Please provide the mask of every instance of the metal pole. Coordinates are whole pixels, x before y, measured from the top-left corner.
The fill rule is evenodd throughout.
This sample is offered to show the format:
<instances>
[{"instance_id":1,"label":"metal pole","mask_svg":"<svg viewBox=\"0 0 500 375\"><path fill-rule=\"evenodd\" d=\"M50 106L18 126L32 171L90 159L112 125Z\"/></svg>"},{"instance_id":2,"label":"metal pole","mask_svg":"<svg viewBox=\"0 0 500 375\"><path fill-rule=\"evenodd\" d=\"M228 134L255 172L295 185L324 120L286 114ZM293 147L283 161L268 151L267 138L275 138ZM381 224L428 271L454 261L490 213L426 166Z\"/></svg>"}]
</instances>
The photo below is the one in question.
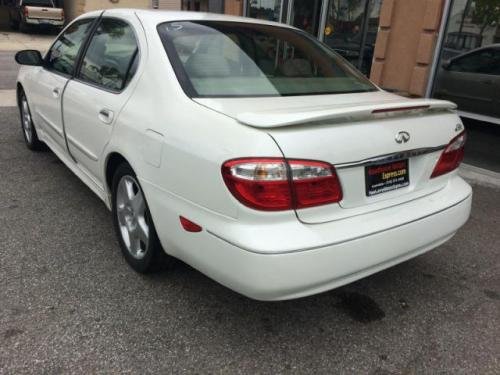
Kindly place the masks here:
<instances>
[{"instance_id":1,"label":"metal pole","mask_svg":"<svg viewBox=\"0 0 500 375\"><path fill-rule=\"evenodd\" d=\"M362 35L360 48L358 62L358 69L361 70L363 61L365 45L366 41L369 23L370 12L371 10L370 3L371 5L371 0L366 0L365 5L365 16L363 22L362 31Z\"/></svg>"},{"instance_id":2,"label":"metal pole","mask_svg":"<svg viewBox=\"0 0 500 375\"><path fill-rule=\"evenodd\" d=\"M441 23L436 44L432 63L426 89L425 97L429 98L432 94L435 79L439 65L441 55L441 51L447 27L452 6L453 0L446 0L442 16Z\"/></svg>"},{"instance_id":3,"label":"metal pole","mask_svg":"<svg viewBox=\"0 0 500 375\"><path fill-rule=\"evenodd\" d=\"M331 0L323 0L322 2L322 6L321 10L319 27L318 34L318 38L322 43L324 40L324 33L326 25L326 20L328 13L328 9L329 1Z\"/></svg>"},{"instance_id":4,"label":"metal pole","mask_svg":"<svg viewBox=\"0 0 500 375\"><path fill-rule=\"evenodd\" d=\"M244 17L248 17L248 0L243 0L243 5L242 14Z\"/></svg>"}]
</instances>

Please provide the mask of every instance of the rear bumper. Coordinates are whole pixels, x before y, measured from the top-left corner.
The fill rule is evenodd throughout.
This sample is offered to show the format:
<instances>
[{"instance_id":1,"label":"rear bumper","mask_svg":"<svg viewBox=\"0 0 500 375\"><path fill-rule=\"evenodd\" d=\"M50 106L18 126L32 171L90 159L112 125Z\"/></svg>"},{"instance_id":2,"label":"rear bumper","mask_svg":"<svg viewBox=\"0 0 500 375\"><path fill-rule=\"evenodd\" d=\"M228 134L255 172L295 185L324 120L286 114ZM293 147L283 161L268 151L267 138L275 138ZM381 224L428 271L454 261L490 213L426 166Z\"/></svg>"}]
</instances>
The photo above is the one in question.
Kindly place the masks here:
<instances>
[{"instance_id":1,"label":"rear bumper","mask_svg":"<svg viewBox=\"0 0 500 375\"><path fill-rule=\"evenodd\" d=\"M154 215L157 229L163 244L168 251L227 287L254 299L265 300L279 300L296 298L318 293L344 285L424 253L447 241L467 220L470 213L472 193L470 186L457 176L453 176L445 189L431 195L394 207L349 219L349 226L354 226L358 234L347 239L342 237L345 220L315 225L302 224L297 221L272 232L272 239L266 231L260 231L254 223L253 241L244 235L238 236L238 228L227 223L224 227L216 227L219 233L210 229L211 224L199 223L207 230L195 235L180 231L173 237L171 232L163 234L161 221ZM284 248L290 243L304 244L304 238L309 245L301 248ZM371 232L363 232L365 223L371 223ZM263 243L272 243L275 250L264 247ZM238 241L239 237L247 238L245 243ZM172 222L168 225L179 225Z\"/></svg>"},{"instance_id":2,"label":"rear bumper","mask_svg":"<svg viewBox=\"0 0 500 375\"><path fill-rule=\"evenodd\" d=\"M37 18L32 18L26 17L25 20L26 23L32 25L39 25L58 26L63 26L64 24L64 20L41 19Z\"/></svg>"}]
</instances>

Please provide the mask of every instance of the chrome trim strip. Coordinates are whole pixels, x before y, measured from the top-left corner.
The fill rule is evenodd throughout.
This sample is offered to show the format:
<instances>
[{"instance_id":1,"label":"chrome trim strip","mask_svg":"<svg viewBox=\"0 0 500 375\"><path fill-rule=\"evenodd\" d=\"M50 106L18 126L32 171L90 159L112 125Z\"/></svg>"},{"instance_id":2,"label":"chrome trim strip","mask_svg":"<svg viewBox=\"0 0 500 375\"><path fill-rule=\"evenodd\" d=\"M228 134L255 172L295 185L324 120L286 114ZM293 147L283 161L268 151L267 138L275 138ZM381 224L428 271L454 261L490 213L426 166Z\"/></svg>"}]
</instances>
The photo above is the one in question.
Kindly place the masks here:
<instances>
[{"instance_id":1,"label":"chrome trim strip","mask_svg":"<svg viewBox=\"0 0 500 375\"><path fill-rule=\"evenodd\" d=\"M302 252L330 247L357 240L391 230L420 221L448 210L457 206L461 204L472 197L472 192L468 196L452 205L431 213L422 217L387 228L366 234L344 240L331 243L323 245L300 249L291 250L276 252L267 252L254 250L242 247L216 234L209 230L207 230L207 233L225 242L242 250L257 254L264 255L281 255Z\"/></svg>"},{"instance_id":2,"label":"chrome trim strip","mask_svg":"<svg viewBox=\"0 0 500 375\"><path fill-rule=\"evenodd\" d=\"M400 160L431 153L442 150L447 146L445 145L440 145L440 146L420 148L408 150L387 154L382 155L370 158L357 161L337 164L334 165L336 169L341 169L373 164L382 164L388 162Z\"/></svg>"},{"instance_id":3,"label":"chrome trim strip","mask_svg":"<svg viewBox=\"0 0 500 375\"><path fill-rule=\"evenodd\" d=\"M433 57L431 65L430 72L427 83L425 94L425 98L429 98L431 97L435 81L438 72L438 68L441 57L442 48L447 28L450 21L451 12L452 0L445 0L445 2L442 15L436 43L434 49Z\"/></svg>"}]
</instances>

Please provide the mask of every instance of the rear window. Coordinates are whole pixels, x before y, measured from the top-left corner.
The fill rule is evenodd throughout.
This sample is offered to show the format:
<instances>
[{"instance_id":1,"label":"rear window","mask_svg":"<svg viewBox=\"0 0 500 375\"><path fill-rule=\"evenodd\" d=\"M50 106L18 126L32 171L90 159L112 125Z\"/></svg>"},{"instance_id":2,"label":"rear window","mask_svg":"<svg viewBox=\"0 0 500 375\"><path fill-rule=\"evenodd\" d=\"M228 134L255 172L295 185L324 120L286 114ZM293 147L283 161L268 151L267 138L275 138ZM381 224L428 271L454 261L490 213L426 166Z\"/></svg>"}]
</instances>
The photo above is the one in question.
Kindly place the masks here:
<instances>
[{"instance_id":1,"label":"rear window","mask_svg":"<svg viewBox=\"0 0 500 375\"><path fill-rule=\"evenodd\" d=\"M288 28L250 23L210 21L184 21L163 23L158 26L159 33L176 74L185 92L192 97L236 97L310 95L363 92L376 90L373 84L342 58L327 47L305 33Z\"/></svg>"}]
</instances>

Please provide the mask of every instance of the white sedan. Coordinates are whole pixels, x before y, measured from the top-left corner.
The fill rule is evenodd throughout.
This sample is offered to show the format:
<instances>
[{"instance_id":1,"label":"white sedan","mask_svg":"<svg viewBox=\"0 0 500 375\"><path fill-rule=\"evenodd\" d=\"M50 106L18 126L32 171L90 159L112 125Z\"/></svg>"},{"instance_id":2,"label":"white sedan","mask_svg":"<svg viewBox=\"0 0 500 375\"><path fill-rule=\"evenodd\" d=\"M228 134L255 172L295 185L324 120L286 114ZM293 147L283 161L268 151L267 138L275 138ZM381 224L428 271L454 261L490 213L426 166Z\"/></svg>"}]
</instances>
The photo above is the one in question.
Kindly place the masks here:
<instances>
[{"instance_id":1,"label":"white sedan","mask_svg":"<svg viewBox=\"0 0 500 375\"><path fill-rule=\"evenodd\" d=\"M36 151L46 145L112 210L114 224L124 257L136 271L146 272L175 256L222 284L245 295L260 300L292 299L329 290L415 257L448 241L470 216L472 189L456 172L464 154L465 132L452 102L425 99L411 100L380 90L334 52L304 32L286 25L235 17L198 13L125 10L91 12L76 19L61 33L43 58L38 51L20 51L15 60L22 65L17 81L17 94L26 146Z\"/></svg>"}]
</instances>

